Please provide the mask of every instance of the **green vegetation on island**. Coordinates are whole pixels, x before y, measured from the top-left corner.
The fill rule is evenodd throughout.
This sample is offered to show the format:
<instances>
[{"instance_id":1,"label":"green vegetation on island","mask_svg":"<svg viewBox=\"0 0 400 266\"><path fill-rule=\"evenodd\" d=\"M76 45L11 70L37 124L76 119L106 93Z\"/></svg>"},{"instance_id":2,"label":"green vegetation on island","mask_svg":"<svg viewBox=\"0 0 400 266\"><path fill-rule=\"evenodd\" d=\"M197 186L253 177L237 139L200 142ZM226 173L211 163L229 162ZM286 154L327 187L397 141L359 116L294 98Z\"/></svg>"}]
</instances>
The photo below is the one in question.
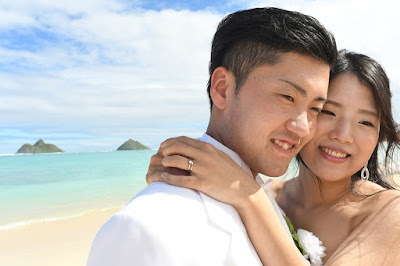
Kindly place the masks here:
<instances>
[{"instance_id":1,"label":"green vegetation on island","mask_svg":"<svg viewBox=\"0 0 400 266\"><path fill-rule=\"evenodd\" d=\"M41 139L40 139L33 145L29 144L25 144L16 152L19 153L50 153L65 152L53 144L47 144Z\"/></svg>"},{"instance_id":2,"label":"green vegetation on island","mask_svg":"<svg viewBox=\"0 0 400 266\"><path fill-rule=\"evenodd\" d=\"M150 150L150 148L144 145L137 141L130 139L127 141L117 149L118 151L125 150Z\"/></svg>"}]
</instances>

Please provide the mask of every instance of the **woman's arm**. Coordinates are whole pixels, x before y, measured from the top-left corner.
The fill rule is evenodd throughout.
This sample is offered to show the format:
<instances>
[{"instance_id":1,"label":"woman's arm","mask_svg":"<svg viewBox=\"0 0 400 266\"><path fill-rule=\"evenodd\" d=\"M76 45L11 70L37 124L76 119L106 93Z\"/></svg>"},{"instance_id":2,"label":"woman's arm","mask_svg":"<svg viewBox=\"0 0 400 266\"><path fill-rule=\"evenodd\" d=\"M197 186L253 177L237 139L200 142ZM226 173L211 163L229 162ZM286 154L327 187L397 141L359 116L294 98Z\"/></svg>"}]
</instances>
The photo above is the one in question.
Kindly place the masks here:
<instances>
[{"instance_id":1,"label":"woman's arm","mask_svg":"<svg viewBox=\"0 0 400 266\"><path fill-rule=\"evenodd\" d=\"M242 204L235 206L247 230L249 236L264 266L265 265L309 265L297 248L294 243L285 230L280 221L271 203L261 187L256 193L242 200Z\"/></svg>"},{"instance_id":2,"label":"woman's arm","mask_svg":"<svg viewBox=\"0 0 400 266\"><path fill-rule=\"evenodd\" d=\"M235 207L241 217L250 238L261 260L264 265L309 265L298 250L293 241L286 232L279 219L269 199L258 183L238 166L231 158L211 145L203 142L184 137L170 139L161 144L160 152L152 158L147 177L147 183L164 180L170 184L198 190L220 201L228 203ZM182 170L188 170L188 157L194 162L193 169L189 172L185 171L185 174L179 174L163 171L162 167L169 169L177 168Z\"/></svg>"}]
</instances>

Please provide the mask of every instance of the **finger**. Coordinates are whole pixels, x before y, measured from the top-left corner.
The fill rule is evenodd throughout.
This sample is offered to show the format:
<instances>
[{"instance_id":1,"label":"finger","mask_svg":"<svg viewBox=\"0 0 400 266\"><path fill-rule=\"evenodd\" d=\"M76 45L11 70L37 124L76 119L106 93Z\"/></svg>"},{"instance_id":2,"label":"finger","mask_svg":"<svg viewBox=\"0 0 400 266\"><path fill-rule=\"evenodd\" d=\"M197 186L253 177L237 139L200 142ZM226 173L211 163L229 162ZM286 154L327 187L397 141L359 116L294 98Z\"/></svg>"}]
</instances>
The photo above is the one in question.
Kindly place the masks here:
<instances>
[{"instance_id":1,"label":"finger","mask_svg":"<svg viewBox=\"0 0 400 266\"><path fill-rule=\"evenodd\" d=\"M164 168L164 172L167 172L174 175L190 175L190 173L185 170L180 169L176 168L172 168L166 167Z\"/></svg>"},{"instance_id":2,"label":"finger","mask_svg":"<svg viewBox=\"0 0 400 266\"><path fill-rule=\"evenodd\" d=\"M164 181L161 177L161 173L166 172L167 172L174 175L190 175L187 171L175 168L164 167L162 166L157 166L159 167L155 167L152 171L149 171L146 175L146 182L148 185L152 183L153 182Z\"/></svg>"},{"instance_id":3,"label":"finger","mask_svg":"<svg viewBox=\"0 0 400 266\"><path fill-rule=\"evenodd\" d=\"M160 149L172 144L178 141L179 137L173 137L175 138L171 138L167 139L160 144Z\"/></svg>"},{"instance_id":4,"label":"finger","mask_svg":"<svg viewBox=\"0 0 400 266\"><path fill-rule=\"evenodd\" d=\"M192 146L196 148L201 148L204 143L202 141L191 138L184 136L179 136L181 137L171 138L166 140L159 145L161 146L159 147L164 148L169 145L178 142L184 143L191 146Z\"/></svg>"},{"instance_id":5,"label":"finger","mask_svg":"<svg viewBox=\"0 0 400 266\"><path fill-rule=\"evenodd\" d=\"M161 146L160 146L157 152L157 154L161 154L163 149Z\"/></svg>"},{"instance_id":6,"label":"finger","mask_svg":"<svg viewBox=\"0 0 400 266\"><path fill-rule=\"evenodd\" d=\"M203 151L198 149L198 148L192 146L185 143L179 142L175 142L163 148L163 152L162 153L164 157L170 156L173 155L180 155L184 157L191 158L201 158L204 156L200 155L204 152Z\"/></svg>"},{"instance_id":7,"label":"finger","mask_svg":"<svg viewBox=\"0 0 400 266\"><path fill-rule=\"evenodd\" d=\"M170 155L172 156L167 156L162 159L162 165L165 167L177 168L183 170L188 171L193 171L195 167L194 164L195 164L195 160L192 159L193 165L191 170L189 168L189 160L192 160L188 158L180 155Z\"/></svg>"},{"instance_id":8,"label":"finger","mask_svg":"<svg viewBox=\"0 0 400 266\"><path fill-rule=\"evenodd\" d=\"M154 155L153 155L150 160L150 163L148 169L148 173L153 172L151 171L155 171L153 170L158 168L156 167L162 166L162 163L161 163L164 156L162 154L158 154L158 153Z\"/></svg>"},{"instance_id":9,"label":"finger","mask_svg":"<svg viewBox=\"0 0 400 266\"><path fill-rule=\"evenodd\" d=\"M164 168L163 170L159 170L155 171L152 172L147 174L146 177L146 182L148 185L154 182L163 181L165 180L161 177L161 175L165 170Z\"/></svg>"},{"instance_id":10,"label":"finger","mask_svg":"<svg viewBox=\"0 0 400 266\"><path fill-rule=\"evenodd\" d=\"M156 181L163 181L161 178L161 173L167 170L165 168L162 164L162 159L165 157L160 153L156 153L158 154L155 154L151 157L150 162L146 176L146 183L149 184Z\"/></svg>"},{"instance_id":11,"label":"finger","mask_svg":"<svg viewBox=\"0 0 400 266\"><path fill-rule=\"evenodd\" d=\"M197 189L198 185L197 186L198 180L197 178L193 176L177 175L173 175L169 173L165 172L164 171L161 175L162 179L169 184L181 187L189 188L193 189Z\"/></svg>"},{"instance_id":12,"label":"finger","mask_svg":"<svg viewBox=\"0 0 400 266\"><path fill-rule=\"evenodd\" d=\"M160 163L164 156L162 153L156 153L158 154L154 154L151 158L150 161L150 165L155 165L160 164Z\"/></svg>"},{"instance_id":13,"label":"finger","mask_svg":"<svg viewBox=\"0 0 400 266\"><path fill-rule=\"evenodd\" d=\"M148 175L149 175L153 172L158 171L164 171L162 172L168 171L167 168L160 164L161 165L153 166L149 167L147 174Z\"/></svg>"}]
</instances>

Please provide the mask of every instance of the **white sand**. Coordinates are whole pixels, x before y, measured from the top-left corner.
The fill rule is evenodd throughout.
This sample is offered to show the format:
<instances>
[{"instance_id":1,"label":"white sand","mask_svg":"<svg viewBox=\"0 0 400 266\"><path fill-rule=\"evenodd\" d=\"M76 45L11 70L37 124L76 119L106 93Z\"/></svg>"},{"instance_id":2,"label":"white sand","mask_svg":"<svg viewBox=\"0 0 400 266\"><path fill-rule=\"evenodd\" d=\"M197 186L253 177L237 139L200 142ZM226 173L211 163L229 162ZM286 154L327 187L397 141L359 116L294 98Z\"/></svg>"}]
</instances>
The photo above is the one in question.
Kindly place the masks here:
<instances>
[{"instance_id":1,"label":"white sand","mask_svg":"<svg viewBox=\"0 0 400 266\"><path fill-rule=\"evenodd\" d=\"M104 223L115 213L120 209L110 209L112 210L94 212L79 217L56 221L30 224L31 225L22 226L0 232L0 265L7 266L64 266L75 266L86 265L87 259L92 242L97 232Z\"/></svg>"}]
</instances>

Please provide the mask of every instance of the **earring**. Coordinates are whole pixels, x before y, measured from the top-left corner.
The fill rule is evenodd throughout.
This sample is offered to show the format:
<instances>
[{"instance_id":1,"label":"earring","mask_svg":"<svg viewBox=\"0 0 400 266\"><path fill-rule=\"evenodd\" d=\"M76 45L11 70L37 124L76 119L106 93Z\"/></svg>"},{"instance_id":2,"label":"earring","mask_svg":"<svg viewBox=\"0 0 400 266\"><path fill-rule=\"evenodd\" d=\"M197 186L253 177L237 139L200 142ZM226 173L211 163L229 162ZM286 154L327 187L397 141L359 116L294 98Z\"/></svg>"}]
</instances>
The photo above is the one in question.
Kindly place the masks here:
<instances>
[{"instance_id":1,"label":"earring","mask_svg":"<svg viewBox=\"0 0 400 266\"><path fill-rule=\"evenodd\" d=\"M361 174L361 178L364 182L368 180L369 178L369 174L370 176L369 171L367 167L368 163L369 162L367 162L362 169Z\"/></svg>"}]
</instances>

